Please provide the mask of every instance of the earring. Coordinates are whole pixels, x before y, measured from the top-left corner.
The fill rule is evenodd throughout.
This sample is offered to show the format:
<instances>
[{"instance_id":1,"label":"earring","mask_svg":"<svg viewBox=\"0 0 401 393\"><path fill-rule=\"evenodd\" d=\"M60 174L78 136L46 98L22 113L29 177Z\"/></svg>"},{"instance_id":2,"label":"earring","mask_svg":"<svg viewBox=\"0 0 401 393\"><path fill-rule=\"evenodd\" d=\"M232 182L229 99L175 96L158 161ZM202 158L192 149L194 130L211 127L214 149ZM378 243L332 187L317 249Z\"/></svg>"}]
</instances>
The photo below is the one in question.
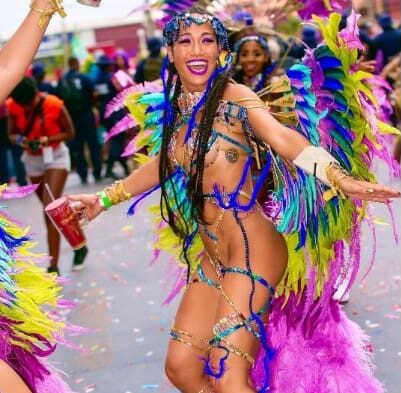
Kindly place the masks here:
<instances>
[{"instance_id":1,"label":"earring","mask_svg":"<svg viewBox=\"0 0 401 393\"><path fill-rule=\"evenodd\" d=\"M233 59L232 53L227 50L222 50L219 55L217 59L217 65L218 67L223 69L227 69L230 64L232 63Z\"/></svg>"}]
</instances>

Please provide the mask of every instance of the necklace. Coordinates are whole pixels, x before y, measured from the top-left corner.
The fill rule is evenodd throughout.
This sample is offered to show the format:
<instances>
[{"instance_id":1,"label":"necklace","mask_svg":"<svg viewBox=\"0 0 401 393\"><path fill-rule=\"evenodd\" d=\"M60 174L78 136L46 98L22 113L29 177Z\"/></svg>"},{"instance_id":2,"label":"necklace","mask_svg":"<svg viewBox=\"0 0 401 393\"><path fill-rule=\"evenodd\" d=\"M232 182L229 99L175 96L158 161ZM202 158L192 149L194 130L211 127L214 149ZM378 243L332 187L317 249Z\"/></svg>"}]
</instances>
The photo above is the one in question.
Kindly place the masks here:
<instances>
[{"instance_id":1,"label":"necklace","mask_svg":"<svg viewBox=\"0 0 401 393\"><path fill-rule=\"evenodd\" d=\"M182 115L184 116L188 116L192 114L194 108L199 102L204 94L204 92L192 92L188 93L181 93L178 98L178 106Z\"/></svg>"},{"instance_id":2,"label":"necklace","mask_svg":"<svg viewBox=\"0 0 401 393\"><path fill-rule=\"evenodd\" d=\"M244 76L244 84L250 88L251 88L254 92L256 87L261 81L263 76L262 73L258 73L258 74L252 77L248 77Z\"/></svg>"}]
</instances>

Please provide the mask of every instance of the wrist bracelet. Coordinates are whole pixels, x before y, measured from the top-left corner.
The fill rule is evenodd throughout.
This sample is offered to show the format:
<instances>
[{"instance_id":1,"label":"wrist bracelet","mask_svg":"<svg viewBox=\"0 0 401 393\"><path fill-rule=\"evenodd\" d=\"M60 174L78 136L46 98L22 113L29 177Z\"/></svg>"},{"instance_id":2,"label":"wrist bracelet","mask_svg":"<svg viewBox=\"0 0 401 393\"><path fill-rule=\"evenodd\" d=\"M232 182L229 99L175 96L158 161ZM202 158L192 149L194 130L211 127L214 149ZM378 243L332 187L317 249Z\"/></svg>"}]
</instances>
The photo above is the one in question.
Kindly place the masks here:
<instances>
[{"instance_id":1,"label":"wrist bracelet","mask_svg":"<svg viewBox=\"0 0 401 393\"><path fill-rule=\"evenodd\" d=\"M121 180L114 183L110 186L101 191L96 194L99 199L99 205L106 210L115 205L130 199L132 198L132 194L131 194L124 189L123 183Z\"/></svg>"},{"instance_id":2,"label":"wrist bracelet","mask_svg":"<svg viewBox=\"0 0 401 393\"><path fill-rule=\"evenodd\" d=\"M326 202L335 196L339 196L344 199L347 199L341 188L340 183L341 180L350 176L341 165L336 162L331 162L326 166L325 170L327 178L330 184L331 189L325 192L323 196Z\"/></svg>"},{"instance_id":3,"label":"wrist bracelet","mask_svg":"<svg viewBox=\"0 0 401 393\"><path fill-rule=\"evenodd\" d=\"M47 9L44 9L40 8L35 5L35 0L32 0L30 7L31 10L37 12L41 15L39 19L38 26L41 28L45 27L49 22L52 16L56 13L57 13L63 18L67 16L67 15L62 5L62 0L47 0L51 7Z\"/></svg>"},{"instance_id":4,"label":"wrist bracelet","mask_svg":"<svg viewBox=\"0 0 401 393\"><path fill-rule=\"evenodd\" d=\"M101 191L96 193L100 205L103 209L107 210L113 206L112 202L111 201L107 195L105 191Z\"/></svg>"},{"instance_id":5,"label":"wrist bracelet","mask_svg":"<svg viewBox=\"0 0 401 393\"><path fill-rule=\"evenodd\" d=\"M294 159L293 163L318 179L331 189L324 192L323 197L325 201L328 201L334 197L339 195L342 199L346 197L341 188L340 181L346 177L350 176L333 156L323 148L310 145L301 151L301 153Z\"/></svg>"},{"instance_id":6,"label":"wrist bracelet","mask_svg":"<svg viewBox=\"0 0 401 393\"><path fill-rule=\"evenodd\" d=\"M132 195L125 190L123 184L124 183L120 180L118 181L117 181L111 186L105 189L104 191L113 205L115 205L125 201L131 199Z\"/></svg>"}]
</instances>

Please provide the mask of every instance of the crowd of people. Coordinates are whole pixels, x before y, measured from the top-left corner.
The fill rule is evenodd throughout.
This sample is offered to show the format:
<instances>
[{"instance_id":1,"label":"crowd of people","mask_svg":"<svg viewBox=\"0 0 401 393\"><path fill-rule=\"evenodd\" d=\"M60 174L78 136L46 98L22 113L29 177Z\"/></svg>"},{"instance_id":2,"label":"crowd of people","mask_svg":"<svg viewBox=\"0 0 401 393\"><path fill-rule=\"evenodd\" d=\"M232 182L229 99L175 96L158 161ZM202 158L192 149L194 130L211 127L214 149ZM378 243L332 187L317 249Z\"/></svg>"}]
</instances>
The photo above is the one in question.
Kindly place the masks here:
<instances>
[{"instance_id":1,"label":"crowd of people","mask_svg":"<svg viewBox=\"0 0 401 393\"><path fill-rule=\"evenodd\" d=\"M32 183L43 206L63 194L67 176L73 166L83 184L108 178L116 182L95 194L68 195L78 217L90 221L120 202L132 199L131 214L141 200L160 187L161 195L156 215L155 248L179 254L185 289L172 327L166 361L166 375L180 391L193 393L276 392L380 393L384 390L371 371L370 360L363 351L364 335L348 320L334 296L341 283L353 284L361 255L353 254L350 263L345 259L347 244L351 255L361 245L360 228L367 201L386 203L401 196L401 191L376 183L371 164L372 158L383 158L393 172L399 175L400 139L394 141L394 159L388 155L387 136L380 133L384 123L400 126L400 33L387 14L359 20L361 44L355 35L356 14L315 20L320 29L304 27L297 38L259 28L245 11L232 17L242 26L230 35L220 19L199 6L175 13L162 30L167 53L162 53L162 40L149 38L149 54L132 73L126 53L117 50L114 57L98 56L95 72L83 73L78 58L70 57L66 73L50 84L43 64L34 63L30 75L22 78L24 69L36 50L50 17L55 13L65 14L58 0L35 0L26 21L0 55L0 73L4 103L0 109L1 151L1 182L10 180L7 157L13 157L15 178L20 185ZM0 351L0 390L42 393L43 373L53 375L45 369L34 373L21 362L5 334L4 339L7 351ZM134 129L121 125L121 130L136 135L138 151L147 154L146 162L133 171L125 153L126 133L118 132L109 141L105 158L99 128L107 135L130 113L137 125ZM46 216L51 277L58 275L60 236ZM130 84L157 81L153 91L125 89L115 77L118 71ZM85 247L74 254L73 268L81 269L89 249ZM3 226L0 245L26 242L26 238L15 239ZM43 336L32 330L30 340L48 344L55 336ZM0 314L0 331L15 321ZM118 162L125 177L120 180L113 170ZM22 49L26 51L19 66L14 65ZM351 77L360 71L364 85ZM27 47L16 48L24 39L31 42ZM7 61L14 66L12 74L1 71L9 69ZM16 259L14 249L5 256ZM29 41L25 34L37 32ZM113 99L113 109L106 109Z\"/></svg>"},{"instance_id":2,"label":"crowd of people","mask_svg":"<svg viewBox=\"0 0 401 393\"><path fill-rule=\"evenodd\" d=\"M114 56L100 55L95 63L96 72L83 73L79 58L71 57L68 62L68 71L58 80L48 80L44 63L33 63L30 73L38 92L57 96L63 100L74 125L75 135L67 142L73 166L83 184L88 182L89 172L96 183L103 178L117 179L119 176L114 172L115 162L119 163L125 176L133 165L122 155L127 139L122 135L111 139L104 147L104 136L121 118L124 114L115 114L109 118L104 117L106 105L120 91L120 87L113 80L114 72L121 70L136 83L157 80L160 76L164 55L161 51L162 43L159 38L151 37L148 41L149 56L139 61L137 65L132 67L127 52L118 49ZM301 29L299 38L290 36L286 41L281 36L261 33L252 25L244 28L230 37L231 49L236 53L236 62L232 75L233 79L250 87L256 92L260 91L284 73L290 66L299 61L305 55L305 48L315 48L319 41L319 33L315 28L308 25ZM391 104L393 109L389 119L395 126L400 124L400 108L399 110L401 33L388 15L383 14L373 18L364 17L359 22L361 39L366 48L360 53L360 64L367 72L372 72L385 80L390 86L385 92L386 98ZM7 104L3 103L0 109L0 137L2 142L0 149L0 179L3 183L15 180L20 185L26 185L29 178L21 161L23 151L20 145L9 141L7 127ZM395 142L394 155L400 160L400 140ZM247 40L251 35L255 40Z\"/></svg>"},{"instance_id":3,"label":"crowd of people","mask_svg":"<svg viewBox=\"0 0 401 393\"><path fill-rule=\"evenodd\" d=\"M59 80L51 80L47 75L46 68L43 63L34 63L30 70L30 82L25 78L24 83L34 83L39 94L60 97L71 118L76 133L66 143L70 153L72 166L79 176L82 184L86 184L90 173L95 182L99 182L103 178L117 179L118 175L114 171L116 162L120 164L124 174L129 174L131 165L127 158L121 157L127 139L122 136L114 138L104 147L104 135L120 120L122 113L116 114L109 118L104 117L106 106L120 89L113 79L113 75L117 71L125 72L131 80L140 83L157 79L160 73L163 59L161 52L162 41L158 38L154 37L148 40L149 56L140 62L136 70L130 66L129 59L125 51L116 51L114 56L100 55L96 61L90 73L83 73L79 58L71 57L68 61L68 69ZM18 143L11 143L7 135L11 132L7 128L7 109L13 97L1 106L1 135L2 141L0 158L1 182L10 182L14 180L20 185L26 185L29 176L21 160L23 149Z\"/></svg>"}]
</instances>

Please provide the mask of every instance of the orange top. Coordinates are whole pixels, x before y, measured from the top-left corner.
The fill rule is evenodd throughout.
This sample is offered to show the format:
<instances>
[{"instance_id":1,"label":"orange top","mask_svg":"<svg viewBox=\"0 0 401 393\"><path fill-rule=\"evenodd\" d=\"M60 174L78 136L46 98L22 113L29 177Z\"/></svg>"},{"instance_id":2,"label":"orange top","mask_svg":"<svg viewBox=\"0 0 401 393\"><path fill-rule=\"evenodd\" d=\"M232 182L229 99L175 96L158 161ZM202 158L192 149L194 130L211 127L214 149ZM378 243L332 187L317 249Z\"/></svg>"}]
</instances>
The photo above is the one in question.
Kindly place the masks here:
<instances>
[{"instance_id":1,"label":"orange top","mask_svg":"<svg viewBox=\"0 0 401 393\"><path fill-rule=\"evenodd\" d=\"M30 140L38 139L42 136L51 137L60 134L62 130L59 120L63 105L63 101L57 97L52 95L41 95L44 99L42 106L42 110L43 116L39 113L36 117L30 132L25 136ZM29 115L27 117L23 106L17 103L10 97L6 102L8 108L9 114L12 118L15 125L15 128L19 134L23 134L28 125ZM58 146L61 142L50 142L48 145L54 148ZM28 152L31 154L36 154L32 152Z\"/></svg>"}]
</instances>

